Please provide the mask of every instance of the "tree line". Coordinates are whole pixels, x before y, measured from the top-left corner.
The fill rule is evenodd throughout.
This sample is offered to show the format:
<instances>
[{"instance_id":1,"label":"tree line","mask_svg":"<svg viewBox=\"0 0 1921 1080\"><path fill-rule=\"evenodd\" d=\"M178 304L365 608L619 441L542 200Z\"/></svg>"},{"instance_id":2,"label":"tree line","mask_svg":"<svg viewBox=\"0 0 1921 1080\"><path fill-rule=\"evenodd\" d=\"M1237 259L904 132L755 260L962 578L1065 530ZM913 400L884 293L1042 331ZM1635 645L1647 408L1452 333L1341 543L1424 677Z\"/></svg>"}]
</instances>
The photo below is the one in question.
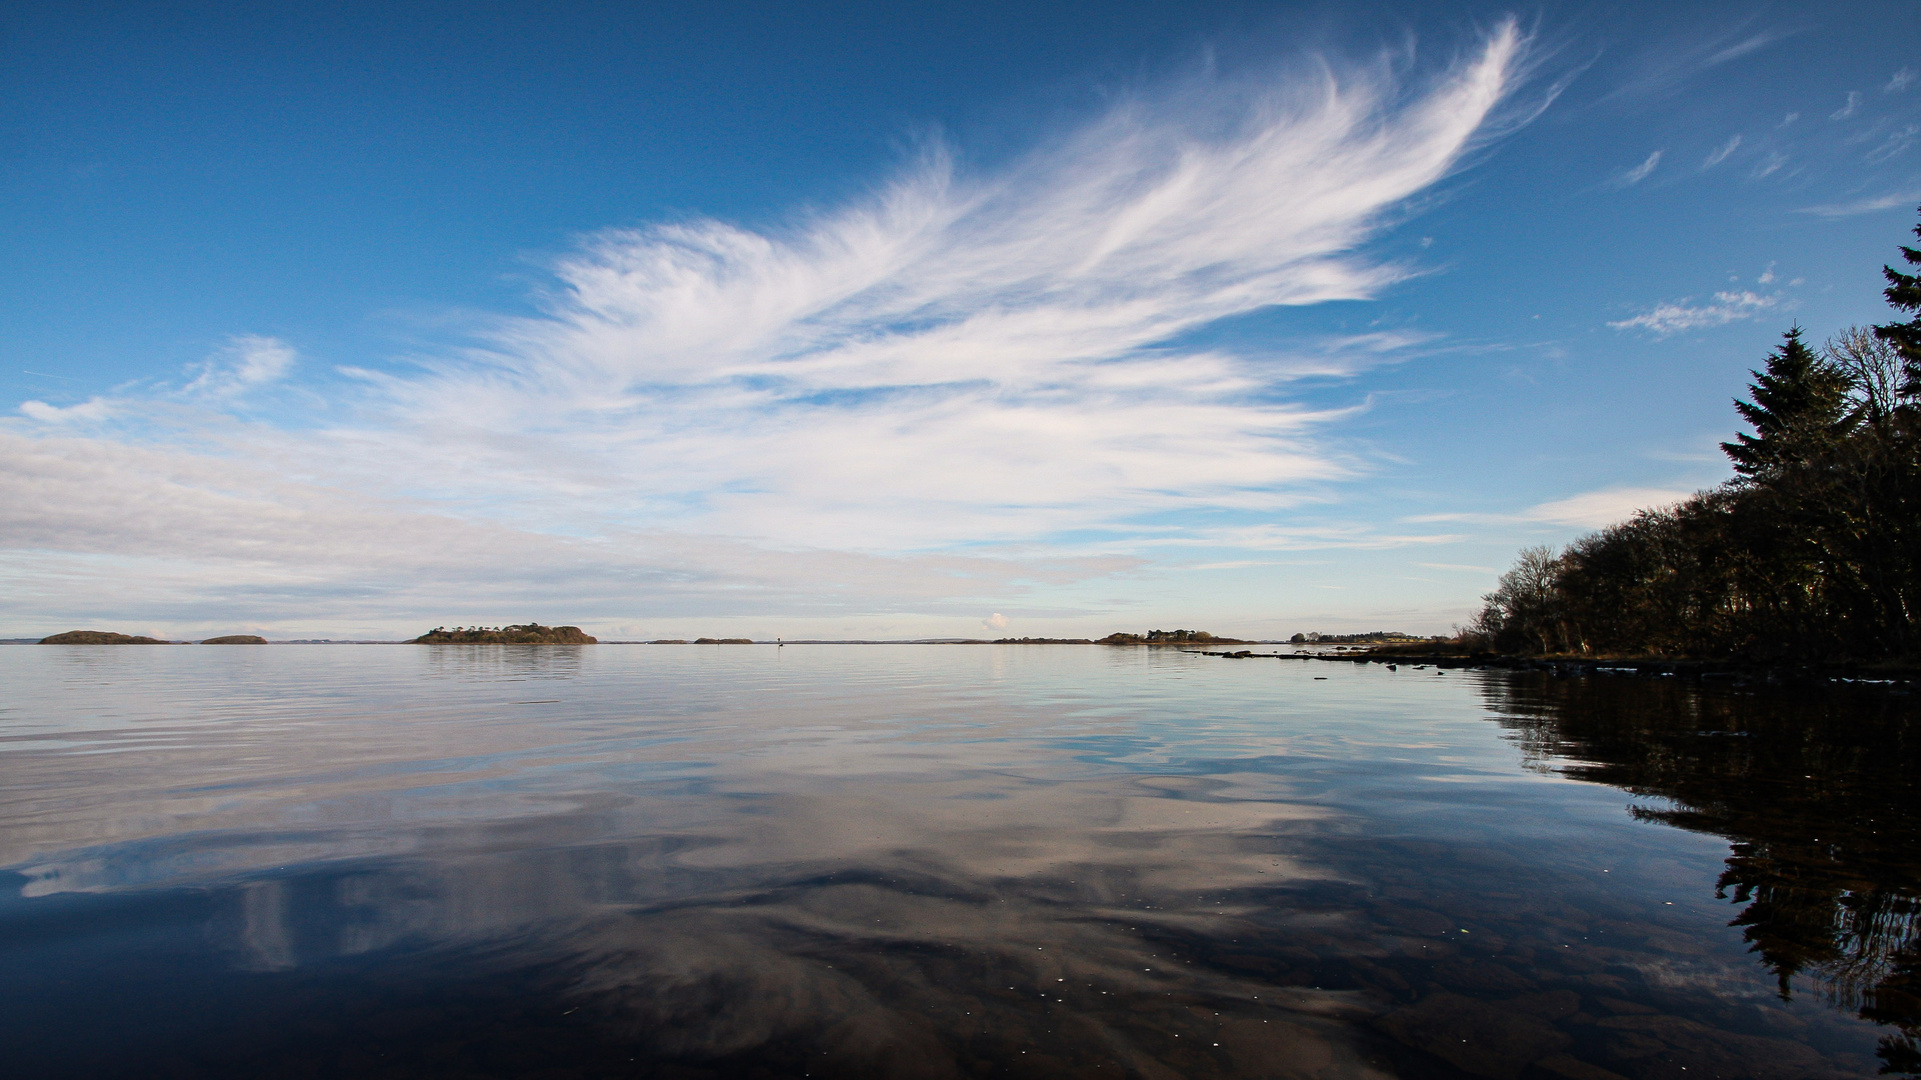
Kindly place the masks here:
<instances>
[{"instance_id":1,"label":"tree line","mask_svg":"<svg viewBox=\"0 0 1921 1080\"><path fill-rule=\"evenodd\" d=\"M1734 409L1750 430L1721 445L1736 473L1729 481L1670 506L1640 511L1632 519L1579 538L1558 553L1545 546L1525 549L1460 636L1467 645L1504 652L1708 657L1821 662L1913 658L1918 650L1913 617L1921 597L1921 564L1914 541L1921 536L1921 250L1901 246L1902 257L1915 274L1884 266L1887 302L1907 320L1850 329L1810 347L1798 325L1787 331Z\"/></svg>"}]
</instances>

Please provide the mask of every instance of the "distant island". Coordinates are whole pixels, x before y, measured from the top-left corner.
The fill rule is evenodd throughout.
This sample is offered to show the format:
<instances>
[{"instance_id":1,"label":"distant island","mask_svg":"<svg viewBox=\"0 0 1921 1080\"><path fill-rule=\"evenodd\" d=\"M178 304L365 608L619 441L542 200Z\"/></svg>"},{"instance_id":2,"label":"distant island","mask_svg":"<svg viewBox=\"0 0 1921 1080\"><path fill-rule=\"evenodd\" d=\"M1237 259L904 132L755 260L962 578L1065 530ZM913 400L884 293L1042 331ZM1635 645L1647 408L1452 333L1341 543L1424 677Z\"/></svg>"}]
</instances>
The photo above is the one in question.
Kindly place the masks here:
<instances>
[{"instance_id":1,"label":"distant island","mask_svg":"<svg viewBox=\"0 0 1921 1080\"><path fill-rule=\"evenodd\" d=\"M1330 644L1396 644L1446 640L1446 637L1427 637L1396 631L1374 631L1365 633L1346 634L1296 633L1288 641L1293 644L1313 643Z\"/></svg>"},{"instance_id":2,"label":"distant island","mask_svg":"<svg viewBox=\"0 0 1921 1080\"><path fill-rule=\"evenodd\" d=\"M795 639L786 644L939 644L1171 646L1214 646L1256 644L1261 642L1191 629L1154 629L1142 633L1116 632L1099 639L1038 637L918 639L911 641L888 641ZM596 644L600 641L575 626L548 626L533 623L499 626L439 626L402 644ZM1433 645L1452 640L1445 637L1429 638L1391 630L1350 634L1295 633L1289 641L1294 644ZM42 644L171 644L165 640L103 631L76 630L37 640ZM620 644L687 645L746 645L762 643L747 637L701 637L694 639L662 639L614 642ZM207 638L198 643L209 645L262 645L272 643L259 635L237 634ZM307 639L284 642L288 644L380 644L385 642Z\"/></svg>"},{"instance_id":3,"label":"distant island","mask_svg":"<svg viewBox=\"0 0 1921 1080\"><path fill-rule=\"evenodd\" d=\"M490 628L478 626L449 628L437 627L409 642L420 644L470 644L477 643L534 644L596 644L598 639L585 634L578 626L542 626L538 622Z\"/></svg>"},{"instance_id":4,"label":"distant island","mask_svg":"<svg viewBox=\"0 0 1921 1080\"><path fill-rule=\"evenodd\" d=\"M1118 632L1101 639L1095 643L1110 645L1138 645L1243 644L1248 642L1243 639L1217 636L1207 631L1181 629L1173 630L1155 629L1143 635Z\"/></svg>"}]
</instances>

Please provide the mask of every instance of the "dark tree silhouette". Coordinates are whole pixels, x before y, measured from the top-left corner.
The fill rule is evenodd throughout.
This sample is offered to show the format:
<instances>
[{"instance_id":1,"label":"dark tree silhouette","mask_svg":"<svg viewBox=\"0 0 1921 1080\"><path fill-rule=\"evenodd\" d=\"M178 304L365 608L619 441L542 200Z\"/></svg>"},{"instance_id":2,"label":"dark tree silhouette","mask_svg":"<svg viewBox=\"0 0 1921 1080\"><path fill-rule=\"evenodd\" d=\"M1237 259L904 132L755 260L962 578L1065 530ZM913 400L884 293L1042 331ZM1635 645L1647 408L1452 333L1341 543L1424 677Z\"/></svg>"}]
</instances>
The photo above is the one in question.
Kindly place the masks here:
<instances>
[{"instance_id":1,"label":"dark tree silhouette","mask_svg":"<svg viewBox=\"0 0 1921 1080\"><path fill-rule=\"evenodd\" d=\"M1736 412L1755 430L1755 435L1737 434L1734 442L1720 444L1739 474L1750 479L1778 478L1797 469L1805 469L1831 451L1850 426L1847 374L1810 350L1802 339L1802 329L1797 325L1783 334L1783 344L1767 358L1764 372L1752 372L1756 381L1749 387L1753 402L1735 401Z\"/></svg>"},{"instance_id":2,"label":"dark tree silhouette","mask_svg":"<svg viewBox=\"0 0 1921 1080\"><path fill-rule=\"evenodd\" d=\"M1506 651L1734 657L1809 661L1915 659L1914 615L1921 602L1921 327L1921 275L1887 269L1886 299L1911 320L1842 331L1820 353L1806 345L1800 326L1789 329L1734 409L1749 428L1722 445L1738 474L1725 485L1581 538L1559 554L1543 549L1526 550L1463 636L1477 645ZM1921 249L1901 247L1906 263L1921 269Z\"/></svg>"},{"instance_id":3,"label":"dark tree silhouette","mask_svg":"<svg viewBox=\"0 0 1921 1080\"><path fill-rule=\"evenodd\" d=\"M1876 336L1895 346L1902 353L1907 379L1903 389L1907 396L1921 396L1921 274L1907 274L1887 265L1883 273L1890 285L1883 293L1890 307L1913 314L1910 321L1877 325L1874 329ZM1921 250L1903 245L1900 249L1904 259L1910 266L1921 268ZM1916 237L1921 237L1921 224L1914 229Z\"/></svg>"}]
</instances>

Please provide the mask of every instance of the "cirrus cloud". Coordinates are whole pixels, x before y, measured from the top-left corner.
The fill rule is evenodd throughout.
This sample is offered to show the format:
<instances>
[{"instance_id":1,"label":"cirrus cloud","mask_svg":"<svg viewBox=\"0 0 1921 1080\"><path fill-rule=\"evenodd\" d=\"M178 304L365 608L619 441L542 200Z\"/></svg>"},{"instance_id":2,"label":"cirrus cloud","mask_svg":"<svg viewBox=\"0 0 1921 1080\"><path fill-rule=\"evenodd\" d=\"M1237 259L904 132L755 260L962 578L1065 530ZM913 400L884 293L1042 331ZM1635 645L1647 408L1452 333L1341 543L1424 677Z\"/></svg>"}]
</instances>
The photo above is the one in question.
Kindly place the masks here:
<instances>
[{"instance_id":1,"label":"cirrus cloud","mask_svg":"<svg viewBox=\"0 0 1921 1080\"><path fill-rule=\"evenodd\" d=\"M1674 489L1646 488L1610 488L1537 504L1523 513L1524 520L1585 529L1599 529L1629 519L1640 510L1661 508L1686 500L1693 492Z\"/></svg>"},{"instance_id":2,"label":"cirrus cloud","mask_svg":"<svg viewBox=\"0 0 1921 1080\"><path fill-rule=\"evenodd\" d=\"M369 536L450 537L403 607L420 612L504 571L486 551L552 546L543 587L646 608L679 559L699 580L743 584L768 611L807 606L801 595L832 591L841 610L928 610L1059 581L1067 562L1010 548L1097 533L1104 546L1165 535L1143 523L1174 512L1279 514L1368 464L1324 433L1353 408L1311 408L1288 398L1291 382L1394 360L1379 334L1235 350L1192 344L1223 320L1266 309L1372 297L1413 270L1366 256L1363 247L1490 139L1533 114L1508 104L1527 71L1527 38L1506 22L1458 61L1411 83L1404 56L1351 65L1315 58L1276 78L1203 79L1141 92L1003 169L970 172L947 146L933 142L897 176L847 205L760 229L699 217L595 234L558 263L538 315L486 322L467 346L390 369L342 368L358 388L344 411L273 424L238 417L239 397L296 372L295 350L273 337L237 337L177 394L124 395L65 409L30 401L13 439L92 469L84 486L52 484L10 454L2 534L27 565L85 566L100 597L115 595L114 551L166 537L179 573L141 564L147 583L168 581L182 609L213 602L222 574L246 565L269 592L348 599L391 580L350 550ZM945 559L926 587L897 589L898 573L863 573L904 560ZM125 448L163 455L174 481L149 483ZM47 441L72 418L106 424L81 446ZM50 571L30 583L49 606L79 579ZM1072 571L1099 577L1120 565L1103 556ZM222 534L229 512L245 542Z\"/></svg>"},{"instance_id":3,"label":"cirrus cloud","mask_svg":"<svg viewBox=\"0 0 1921 1080\"><path fill-rule=\"evenodd\" d=\"M1613 180L1613 186L1625 188L1637 184L1651 175L1658 166L1663 155L1663 150L1655 150L1637 166L1619 173Z\"/></svg>"},{"instance_id":4,"label":"cirrus cloud","mask_svg":"<svg viewBox=\"0 0 1921 1080\"><path fill-rule=\"evenodd\" d=\"M296 351L278 338L258 335L239 335L230 339L217 354L193 368L194 378L183 388L186 394L220 398L232 398L250 390L284 378L296 364Z\"/></svg>"},{"instance_id":5,"label":"cirrus cloud","mask_svg":"<svg viewBox=\"0 0 1921 1080\"><path fill-rule=\"evenodd\" d=\"M965 176L939 147L862 203L769 232L701 219L601 234L561 264L547 313L495 326L484 345L421 376L383 383L385 423L366 436L426 464L456 447L461 471L417 478L454 498L475 466L510 487L530 453L574 460L575 476L603 505L707 530L835 546L905 547L1030 538L1192 506L1271 511L1291 504L1302 485L1353 475L1356 465L1314 436L1345 412L1302 408L1280 396L1286 382L1321 362L1285 348L1254 356L1168 344L1223 319L1266 308L1370 297L1408 271L1355 254L1410 198L1448 175L1481 140L1517 76L1525 42L1509 24L1474 57L1411 98L1385 65L1338 73L1324 66L1279 83L1205 84L1131 102L995 176ZM519 496L539 500L548 479L531 476Z\"/></svg>"}]
</instances>

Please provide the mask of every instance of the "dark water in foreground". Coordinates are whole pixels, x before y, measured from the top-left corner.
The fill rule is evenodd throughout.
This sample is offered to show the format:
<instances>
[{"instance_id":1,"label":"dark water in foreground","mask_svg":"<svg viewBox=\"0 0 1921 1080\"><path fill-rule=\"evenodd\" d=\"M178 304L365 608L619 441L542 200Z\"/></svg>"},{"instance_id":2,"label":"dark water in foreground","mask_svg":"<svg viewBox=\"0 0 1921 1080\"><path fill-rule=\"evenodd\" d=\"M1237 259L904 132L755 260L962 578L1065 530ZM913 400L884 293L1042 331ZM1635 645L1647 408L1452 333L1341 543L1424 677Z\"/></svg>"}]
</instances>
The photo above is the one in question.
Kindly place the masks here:
<instances>
[{"instance_id":1,"label":"dark water in foreground","mask_svg":"<svg viewBox=\"0 0 1921 1080\"><path fill-rule=\"evenodd\" d=\"M1912 698L1856 688L1803 692L1196 656L1094 647L278 647L0 648L0 1062L19 1076L294 1077L1209 1077L1796 1078L1921 1072L1921 843L1916 830L1921 748Z\"/></svg>"}]
</instances>

